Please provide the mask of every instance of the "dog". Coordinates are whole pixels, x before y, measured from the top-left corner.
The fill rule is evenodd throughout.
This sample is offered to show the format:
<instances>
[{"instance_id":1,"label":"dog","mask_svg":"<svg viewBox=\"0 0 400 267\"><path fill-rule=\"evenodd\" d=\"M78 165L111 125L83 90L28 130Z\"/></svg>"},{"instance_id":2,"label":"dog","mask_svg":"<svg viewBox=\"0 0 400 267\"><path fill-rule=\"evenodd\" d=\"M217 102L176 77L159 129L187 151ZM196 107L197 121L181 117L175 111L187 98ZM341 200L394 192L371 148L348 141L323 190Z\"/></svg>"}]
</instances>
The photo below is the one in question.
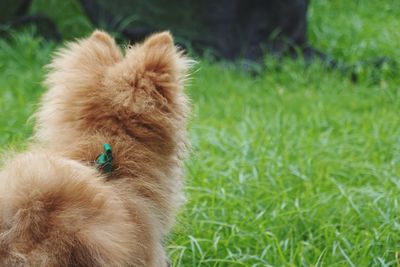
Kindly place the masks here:
<instances>
[{"instance_id":1,"label":"dog","mask_svg":"<svg viewBox=\"0 0 400 267\"><path fill-rule=\"evenodd\" d=\"M189 147L186 129L190 111L190 101L184 91L190 67L193 62L175 47L172 36L167 32L158 33L151 36L142 43L127 47L123 53L107 32L95 31L87 38L70 43L56 53L48 68L49 72L45 82L48 90L44 95L37 113L35 131L27 152L15 155L6 160L0 174L0 266L147 266L168 266L168 260L162 242L174 224L177 211L184 202L183 189L183 163ZM105 169L104 162L96 165L99 155L107 158L109 165ZM105 154L103 148L106 144L112 155Z\"/></svg>"}]
</instances>

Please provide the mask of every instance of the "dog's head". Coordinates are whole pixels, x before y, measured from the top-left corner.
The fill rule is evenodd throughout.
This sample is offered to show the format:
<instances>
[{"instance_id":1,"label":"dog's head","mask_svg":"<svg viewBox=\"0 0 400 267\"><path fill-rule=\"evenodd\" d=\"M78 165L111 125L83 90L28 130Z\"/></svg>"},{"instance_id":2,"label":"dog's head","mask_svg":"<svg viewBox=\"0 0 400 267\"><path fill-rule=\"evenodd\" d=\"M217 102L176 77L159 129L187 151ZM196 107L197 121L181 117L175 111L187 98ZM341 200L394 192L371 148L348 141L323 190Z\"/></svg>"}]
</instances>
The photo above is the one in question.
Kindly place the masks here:
<instances>
[{"instance_id":1,"label":"dog's head","mask_svg":"<svg viewBox=\"0 0 400 267\"><path fill-rule=\"evenodd\" d=\"M168 32L157 33L151 36L142 43L127 47L123 52L109 35L100 31L95 31L90 37L70 44L65 48L59 50L49 67L50 71L46 80L46 84L49 88L43 99L41 107L37 115L36 137L41 141L55 145L59 142L60 138L71 138L84 132L101 130L105 123L109 127L120 122L130 122L130 125L116 126L114 130L136 128L130 131L137 139L155 148L165 147L158 152L167 154L172 146L183 143L186 118L189 111L189 102L183 91L184 84L188 76L188 71L193 62L186 57L174 44L172 37ZM169 133L179 131L183 133L174 135L175 140L171 140Z\"/></svg>"}]
</instances>

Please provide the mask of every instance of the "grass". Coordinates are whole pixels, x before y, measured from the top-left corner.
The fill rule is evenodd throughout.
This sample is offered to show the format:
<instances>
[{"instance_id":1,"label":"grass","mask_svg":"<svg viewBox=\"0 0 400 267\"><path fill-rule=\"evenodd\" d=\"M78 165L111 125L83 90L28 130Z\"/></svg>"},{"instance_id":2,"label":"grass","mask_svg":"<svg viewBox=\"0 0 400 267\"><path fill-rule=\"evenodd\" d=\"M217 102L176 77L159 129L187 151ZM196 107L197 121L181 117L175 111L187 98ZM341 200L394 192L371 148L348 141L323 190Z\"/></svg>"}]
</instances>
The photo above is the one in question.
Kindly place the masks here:
<instances>
[{"instance_id":1,"label":"grass","mask_svg":"<svg viewBox=\"0 0 400 267\"><path fill-rule=\"evenodd\" d=\"M269 68L258 77L251 77L218 64L203 61L197 67L189 92L193 100L194 116L189 130L194 150L187 164L187 189L188 203L179 218L180 222L168 240L167 247L174 266L397 266L396 253L400 251L399 197L400 193L400 75L386 68L378 72L367 66L359 67L360 79L356 84L337 71L327 71L318 61L307 67L300 61L285 61L279 64L268 58ZM398 61L400 54L398 47L400 40L399 23L400 4L394 0L334 1L323 0L312 2L310 13L310 39L314 45L342 60L352 62L382 56L386 56ZM43 89L40 83L43 78L43 65L47 63L55 46L23 34L16 34L11 41L0 40L0 105L3 111L0 115L0 145L22 147L31 133L32 122L26 123L27 119L34 111Z\"/></svg>"}]
</instances>

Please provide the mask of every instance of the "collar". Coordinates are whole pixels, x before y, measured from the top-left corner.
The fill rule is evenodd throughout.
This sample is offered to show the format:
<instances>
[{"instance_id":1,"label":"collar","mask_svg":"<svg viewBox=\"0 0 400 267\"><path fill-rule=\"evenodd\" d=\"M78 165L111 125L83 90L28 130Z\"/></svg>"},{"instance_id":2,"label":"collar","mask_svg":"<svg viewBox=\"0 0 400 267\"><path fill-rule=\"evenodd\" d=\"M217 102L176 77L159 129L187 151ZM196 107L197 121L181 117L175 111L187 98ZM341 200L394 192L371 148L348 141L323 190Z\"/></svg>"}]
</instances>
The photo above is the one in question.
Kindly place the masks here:
<instances>
[{"instance_id":1,"label":"collar","mask_svg":"<svg viewBox=\"0 0 400 267\"><path fill-rule=\"evenodd\" d=\"M95 166L98 170L103 172L106 173L111 173L113 169L112 162L113 158L112 154L112 150L111 146L107 143L103 145L104 152L98 155L95 161Z\"/></svg>"}]
</instances>

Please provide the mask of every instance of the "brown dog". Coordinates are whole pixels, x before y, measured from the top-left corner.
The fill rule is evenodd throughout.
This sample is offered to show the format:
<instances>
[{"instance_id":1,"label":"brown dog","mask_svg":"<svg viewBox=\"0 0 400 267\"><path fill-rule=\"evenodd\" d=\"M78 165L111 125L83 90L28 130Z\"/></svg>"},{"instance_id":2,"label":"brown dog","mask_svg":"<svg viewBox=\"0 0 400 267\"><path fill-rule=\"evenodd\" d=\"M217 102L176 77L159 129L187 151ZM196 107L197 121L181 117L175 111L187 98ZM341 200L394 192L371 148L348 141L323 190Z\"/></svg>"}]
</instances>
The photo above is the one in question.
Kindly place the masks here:
<instances>
[{"instance_id":1,"label":"brown dog","mask_svg":"<svg viewBox=\"0 0 400 267\"><path fill-rule=\"evenodd\" d=\"M169 33L154 34L142 44L127 48L123 55L110 36L97 30L89 38L71 44L58 52L50 66L50 71L46 83L49 88L43 99L37 118L35 141L29 151L8 161L0 175L0 266L167 266L167 259L161 242L173 224L177 210L183 202L182 185L182 162L188 145L186 138L186 122L189 110L188 100L183 89L190 61L177 50ZM106 143L110 144L113 150L112 172L108 173L96 170L94 163Z\"/></svg>"}]
</instances>

